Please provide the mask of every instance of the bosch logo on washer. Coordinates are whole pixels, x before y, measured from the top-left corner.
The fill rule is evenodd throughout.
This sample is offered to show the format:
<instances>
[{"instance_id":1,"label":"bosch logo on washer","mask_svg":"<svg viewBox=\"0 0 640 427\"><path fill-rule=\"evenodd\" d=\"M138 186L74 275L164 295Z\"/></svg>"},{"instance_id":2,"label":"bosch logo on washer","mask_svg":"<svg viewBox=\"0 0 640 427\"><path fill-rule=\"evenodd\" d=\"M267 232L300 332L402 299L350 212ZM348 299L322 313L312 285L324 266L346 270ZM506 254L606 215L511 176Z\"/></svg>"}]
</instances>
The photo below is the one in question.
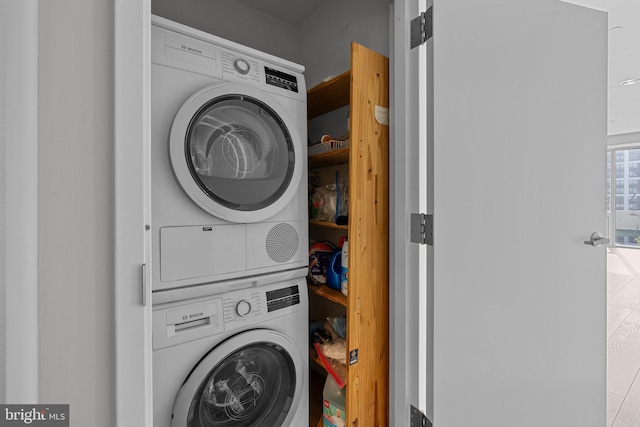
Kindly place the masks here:
<instances>
[{"instance_id":1,"label":"bosch logo on washer","mask_svg":"<svg viewBox=\"0 0 640 427\"><path fill-rule=\"evenodd\" d=\"M204 313L202 312L199 312L191 314L187 315L185 315L181 318L185 321L197 319L204 316Z\"/></svg>"}]
</instances>

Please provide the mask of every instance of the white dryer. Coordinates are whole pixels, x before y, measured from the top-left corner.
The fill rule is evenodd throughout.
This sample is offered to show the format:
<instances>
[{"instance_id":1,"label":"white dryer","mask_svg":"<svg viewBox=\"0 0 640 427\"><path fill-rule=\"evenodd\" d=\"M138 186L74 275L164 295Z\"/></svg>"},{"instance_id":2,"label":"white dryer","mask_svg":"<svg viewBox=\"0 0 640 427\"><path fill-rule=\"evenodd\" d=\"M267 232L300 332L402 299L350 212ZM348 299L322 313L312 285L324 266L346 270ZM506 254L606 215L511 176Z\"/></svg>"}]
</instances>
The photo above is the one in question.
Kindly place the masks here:
<instances>
[{"instance_id":1,"label":"white dryer","mask_svg":"<svg viewBox=\"0 0 640 427\"><path fill-rule=\"evenodd\" d=\"M163 304L154 302L153 320L153 385L154 427L280 427L308 425L308 304L306 282L304 278L239 290L222 294Z\"/></svg>"},{"instance_id":2,"label":"white dryer","mask_svg":"<svg viewBox=\"0 0 640 427\"><path fill-rule=\"evenodd\" d=\"M151 221L154 291L296 269L303 275L308 262L306 160L306 89L301 66L156 16L152 18L151 87Z\"/></svg>"}]
</instances>

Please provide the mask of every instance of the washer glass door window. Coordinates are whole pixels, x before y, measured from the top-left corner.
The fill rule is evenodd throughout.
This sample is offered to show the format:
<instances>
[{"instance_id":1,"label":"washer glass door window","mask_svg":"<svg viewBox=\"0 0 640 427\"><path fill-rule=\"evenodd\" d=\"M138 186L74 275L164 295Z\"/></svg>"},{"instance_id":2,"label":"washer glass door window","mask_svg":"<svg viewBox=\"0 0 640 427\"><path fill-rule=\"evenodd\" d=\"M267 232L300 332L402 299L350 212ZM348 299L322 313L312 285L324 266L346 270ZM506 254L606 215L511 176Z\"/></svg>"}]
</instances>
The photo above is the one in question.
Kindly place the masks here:
<instances>
[{"instance_id":1,"label":"washer glass door window","mask_svg":"<svg viewBox=\"0 0 640 427\"><path fill-rule=\"evenodd\" d=\"M244 426L248 427L269 426L281 426L291 409L296 389L296 370L292 358L284 348L274 343L261 342L248 345L234 352L215 365L201 383L191 401L186 427Z\"/></svg>"},{"instance_id":2,"label":"washer glass door window","mask_svg":"<svg viewBox=\"0 0 640 427\"><path fill-rule=\"evenodd\" d=\"M258 99L249 96L231 94L212 99L197 112L189 125L185 141L185 154L190 173L202 191L209 197L222 206L239 211L253 211L262 209L270 205L280 198L291 183L295 164L295 154L291 136L282 120L275 111Z\"/></svg>"}]
</instances>

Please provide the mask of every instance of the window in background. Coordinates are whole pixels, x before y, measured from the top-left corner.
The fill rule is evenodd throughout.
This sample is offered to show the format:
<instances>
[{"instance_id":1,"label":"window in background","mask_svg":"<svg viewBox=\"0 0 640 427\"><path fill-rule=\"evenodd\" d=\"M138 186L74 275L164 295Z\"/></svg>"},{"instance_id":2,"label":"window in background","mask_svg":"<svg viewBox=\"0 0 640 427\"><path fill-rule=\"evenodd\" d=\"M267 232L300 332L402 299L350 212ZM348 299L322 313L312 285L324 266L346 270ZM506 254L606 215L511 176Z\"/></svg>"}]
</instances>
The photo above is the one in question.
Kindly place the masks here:
<instances>
[{"instance_id":1,"label":"window in background","mask_svg":"<svg viewBox=\"0 0 640 427\"><path fill-rule=\"evenodd\" d=\"M612 227L612 231L615 236L612 240L615 245L620 246L640 247L640 147L636 148L631 148L611 150L607 158L607 195L608 217ZM615 177L612 177L612 171L615 171Z\"/></svg>"}]
</instances>

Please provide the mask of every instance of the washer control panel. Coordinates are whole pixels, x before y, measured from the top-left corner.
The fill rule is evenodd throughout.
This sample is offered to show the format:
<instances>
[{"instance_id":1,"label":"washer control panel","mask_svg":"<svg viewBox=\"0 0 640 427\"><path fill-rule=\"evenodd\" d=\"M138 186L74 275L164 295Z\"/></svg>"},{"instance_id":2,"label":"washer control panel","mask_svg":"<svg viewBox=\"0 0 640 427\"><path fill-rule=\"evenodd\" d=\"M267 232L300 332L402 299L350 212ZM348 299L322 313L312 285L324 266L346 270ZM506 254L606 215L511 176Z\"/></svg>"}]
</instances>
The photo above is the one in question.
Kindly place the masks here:
<instances>
[{"instance_id":1,"label":"washer control panel","mask_svg":"<svg viewBox=\"0 0 640 427\"><path fill-rule=\"evenodd\" d=\"M240 324L254 320L265 313L263 300L262 300L264 293L255 292L242 293L231 297L223 298L223 304L224 320L226 329L233 328Z\"/></svg>"},{"instance_id":2,"label":"washer control panel","mask_svg":"<svg viewBox=\"0 0 640 427\"><path fill-rule=\"evenodd\" d=\"M152 318L153 350L174 346L181 343L245 328L259 328L270 321L292 313L308 309L306 278L299 278L286 282L258 285L243 289L221 292L216 294L154 305Z\"/></svg>"},{"instance_id":3,"label":"washer control panel","mask_svg":"<svg viewBox=\"0 0 640 427\"><path fill-rule=\"evenodd\" d=\"M252 309L251 305L248 301L244 300L240 300L236 305L236 312L239 316L244 317L250 314Z\"/></svg>"},{"instance_id":4,"label":"washer control panel","mask_svg":"<svg viewBox=\"0 0 640 427\"><path fill-rule=\"evenodd\" d=\"M211 299L202 299L192 303L181 301L153 309L152 322L153 348L154 350L171 346L223 332L224 328L222 313L222 301L219 297Z\"/></svg>"},{"instance_id":5,"label":"washer control panel","mask_svg":"<svg viewBox=\"0 0 640 427\"><path fill-rule=\"evenodd\" d=\"M270 312L295 305L300 303L300 294L298 285L295 285L288 287L266 292L267 304L267 310Z\"/></svg>"}]
</instances>

